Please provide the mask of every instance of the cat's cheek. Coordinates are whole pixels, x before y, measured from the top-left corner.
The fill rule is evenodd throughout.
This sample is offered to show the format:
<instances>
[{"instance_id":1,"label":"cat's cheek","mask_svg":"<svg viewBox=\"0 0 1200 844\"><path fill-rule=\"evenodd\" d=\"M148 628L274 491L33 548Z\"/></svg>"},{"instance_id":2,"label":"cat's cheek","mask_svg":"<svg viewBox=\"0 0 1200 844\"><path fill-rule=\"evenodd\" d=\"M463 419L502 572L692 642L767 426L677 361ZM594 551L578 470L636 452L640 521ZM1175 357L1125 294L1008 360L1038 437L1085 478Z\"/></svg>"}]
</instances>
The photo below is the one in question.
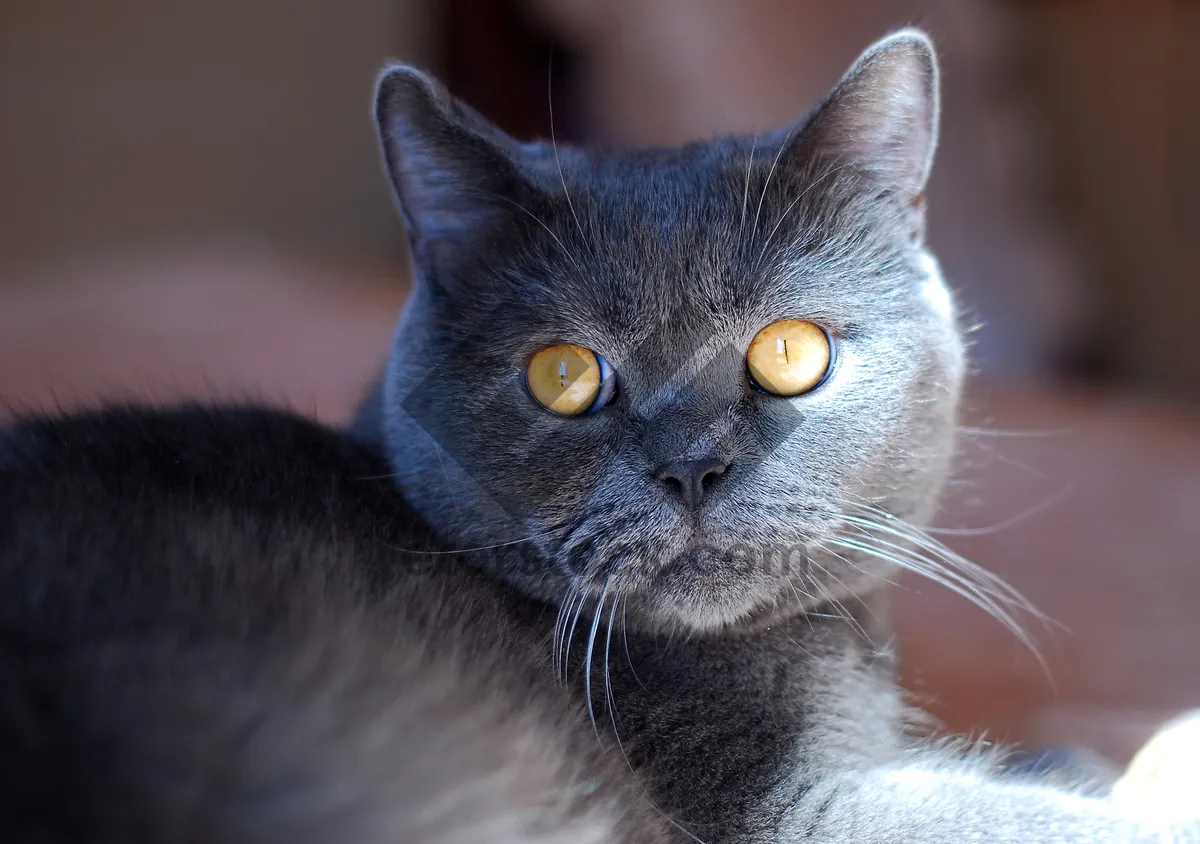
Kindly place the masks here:
<instances>
[{"instance_id":1,"label":"cat's cheek","mask_svg":"<svg viewBox=\"0 0 1200 844\"><path fill-rule=\"evenodd\" d=\"M921 296L936 316L947 324L953 324L956 318L956 310L951 292L944 279L940 266L934 257L928 251L922 250L918 257L918 262L925 278L921 285Z\"/></svg>"},{"instance_id":2,"label":"cat's cheek","mask_svg":"<svg viewBox=\"0 0 1200 844\"><path fill-rule=\"evenodd\" d=\"M853 348L843 341L838 347L837 356L832 370L824 383L814 391L788 400L800 410L822 405L838 399L856 379L861 369L862 361Z\"/></svg>"}]
</instances>

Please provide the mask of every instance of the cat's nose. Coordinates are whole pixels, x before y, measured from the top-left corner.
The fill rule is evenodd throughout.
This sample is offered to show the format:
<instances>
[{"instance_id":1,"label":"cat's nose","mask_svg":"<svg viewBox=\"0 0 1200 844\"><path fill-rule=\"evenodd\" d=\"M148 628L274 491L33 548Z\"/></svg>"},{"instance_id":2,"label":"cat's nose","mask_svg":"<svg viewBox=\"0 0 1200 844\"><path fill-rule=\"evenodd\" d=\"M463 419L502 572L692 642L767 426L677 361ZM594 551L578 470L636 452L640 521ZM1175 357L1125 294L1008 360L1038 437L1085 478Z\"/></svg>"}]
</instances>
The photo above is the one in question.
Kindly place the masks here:
<instances>
[{"instance_id":1,"label":"cat's nose","mask_svg":"<svg viewBox=\"0 0 1200 844\"><path fill-rule=\"evenodd\" d=\"M696 460L681 460L666 462L655 470L655 477L676 488L685 504L692 509L698 507L709 490L714 478L726 472L730 465L727 461L717 458L705 458Z\"/></svg>"}]
</instances>

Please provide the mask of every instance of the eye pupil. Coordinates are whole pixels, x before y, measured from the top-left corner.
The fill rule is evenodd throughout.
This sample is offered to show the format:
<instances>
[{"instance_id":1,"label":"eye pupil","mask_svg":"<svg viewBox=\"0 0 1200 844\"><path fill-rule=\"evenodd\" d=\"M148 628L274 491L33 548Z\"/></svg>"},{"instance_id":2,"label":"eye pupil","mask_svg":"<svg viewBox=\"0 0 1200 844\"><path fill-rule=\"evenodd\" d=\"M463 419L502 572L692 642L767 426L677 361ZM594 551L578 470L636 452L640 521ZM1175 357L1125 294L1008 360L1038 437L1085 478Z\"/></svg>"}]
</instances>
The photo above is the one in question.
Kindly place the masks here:
<instances>
[{"instance_id":1,"label":"eye pupil","mask_svg":"<svg viewBox=\"0 0 1200 844\"><path fill-rule=\"evenodd\" d=\"M767 393L787 397L800 395L813 390L825 381L831 369L833 360L833 346L827 331L814 323L801 320L782 320L766 326L754 338L747 352L747 368L750 378L756 387Z\"/></svg>"},{"instance_id":2,"label":"eye pupil","mask_svg":"<svg viewBox=\"0 0 1200 844\"><path fill-rule=\"evenodd\" d=\"M526 384L531 395L545 409L558 415L575 416L597 411L611 400L615 387L615 380L611 367L602 356L586 348L572 344L558 344L541 349L530 358L526 372Z\"/></svg>"}]
</instances>

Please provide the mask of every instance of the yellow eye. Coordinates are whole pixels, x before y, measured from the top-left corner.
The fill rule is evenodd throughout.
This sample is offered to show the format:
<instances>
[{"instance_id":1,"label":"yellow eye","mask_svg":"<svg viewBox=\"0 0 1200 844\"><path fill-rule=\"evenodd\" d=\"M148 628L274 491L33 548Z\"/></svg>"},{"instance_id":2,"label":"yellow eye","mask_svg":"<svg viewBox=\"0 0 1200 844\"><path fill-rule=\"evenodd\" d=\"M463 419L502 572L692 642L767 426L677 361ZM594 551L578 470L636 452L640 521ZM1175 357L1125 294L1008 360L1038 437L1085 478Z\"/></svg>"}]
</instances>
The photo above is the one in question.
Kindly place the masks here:
<instances>
[{"instance_id":1,"label":"yellow eye","mask_svg":"<svg viewBox=\"0 0 1200 844\"><path fill-rule=\"evenodd\" d=\"M560 415L575 416L598 410L610 401L614 393L615 379L608 363L602 356L586 348L571 344L560 344L544 348L532 356L527 367L527 383L530 393L545 409Z\"/></svg>"},{"instance_id":2,"label":"yellow eye","mask_svg":"<svg viewBox=\"0 0 1200 844\"><path fill-rule=\"evenodd\" d=\"M755 336L747 352L747 366L752 380L762 391L781 396L796 396L813 390L825 380L831 368L833 353L830 337L821 327L811 322L799 320L782 320L767 326Z\"/></svg>"}]
</instances>

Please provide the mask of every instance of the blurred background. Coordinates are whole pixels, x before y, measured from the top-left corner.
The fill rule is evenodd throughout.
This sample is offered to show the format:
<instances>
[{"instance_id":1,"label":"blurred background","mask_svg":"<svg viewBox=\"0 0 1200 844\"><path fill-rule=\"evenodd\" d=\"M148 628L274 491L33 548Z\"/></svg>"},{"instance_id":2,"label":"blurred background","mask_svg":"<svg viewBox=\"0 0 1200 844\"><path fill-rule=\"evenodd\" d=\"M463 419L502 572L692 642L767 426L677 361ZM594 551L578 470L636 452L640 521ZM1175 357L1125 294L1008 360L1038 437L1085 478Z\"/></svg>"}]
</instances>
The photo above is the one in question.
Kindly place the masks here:
<instances>
[{"instance_id":1,"label":"blurred background","mask_svg":"<svg viewBox=\"0 0 1200 844\"><path fill-rule=\"evenodd\" d=\"M368 110L373 79L385 58L403 58L439 72L457 93L518 137L555 134L560 141L668 143L786 125L818 99L869 42L899 24L927 27L942 53L944 77L943 137L929 198L931 239L968 315L976 371L969 397L959 475L948 497L944 541L1014 583L1056 624L1027 623L1049 670L993 621L940 588L905 579L895 607L907 685L945 726L1038 746L1085 745L1122 761L1165 716L1200 703L1200 291L1196 252L1200 245L1200 4L1183 0L840 0L342 0L105 0L8 0L0 5L0 410L75 407L111 398L236 397L275 401L334 422L345 421L380 363L409 285L404 238L381 171Z\"/></svg>"}]
</instances>

